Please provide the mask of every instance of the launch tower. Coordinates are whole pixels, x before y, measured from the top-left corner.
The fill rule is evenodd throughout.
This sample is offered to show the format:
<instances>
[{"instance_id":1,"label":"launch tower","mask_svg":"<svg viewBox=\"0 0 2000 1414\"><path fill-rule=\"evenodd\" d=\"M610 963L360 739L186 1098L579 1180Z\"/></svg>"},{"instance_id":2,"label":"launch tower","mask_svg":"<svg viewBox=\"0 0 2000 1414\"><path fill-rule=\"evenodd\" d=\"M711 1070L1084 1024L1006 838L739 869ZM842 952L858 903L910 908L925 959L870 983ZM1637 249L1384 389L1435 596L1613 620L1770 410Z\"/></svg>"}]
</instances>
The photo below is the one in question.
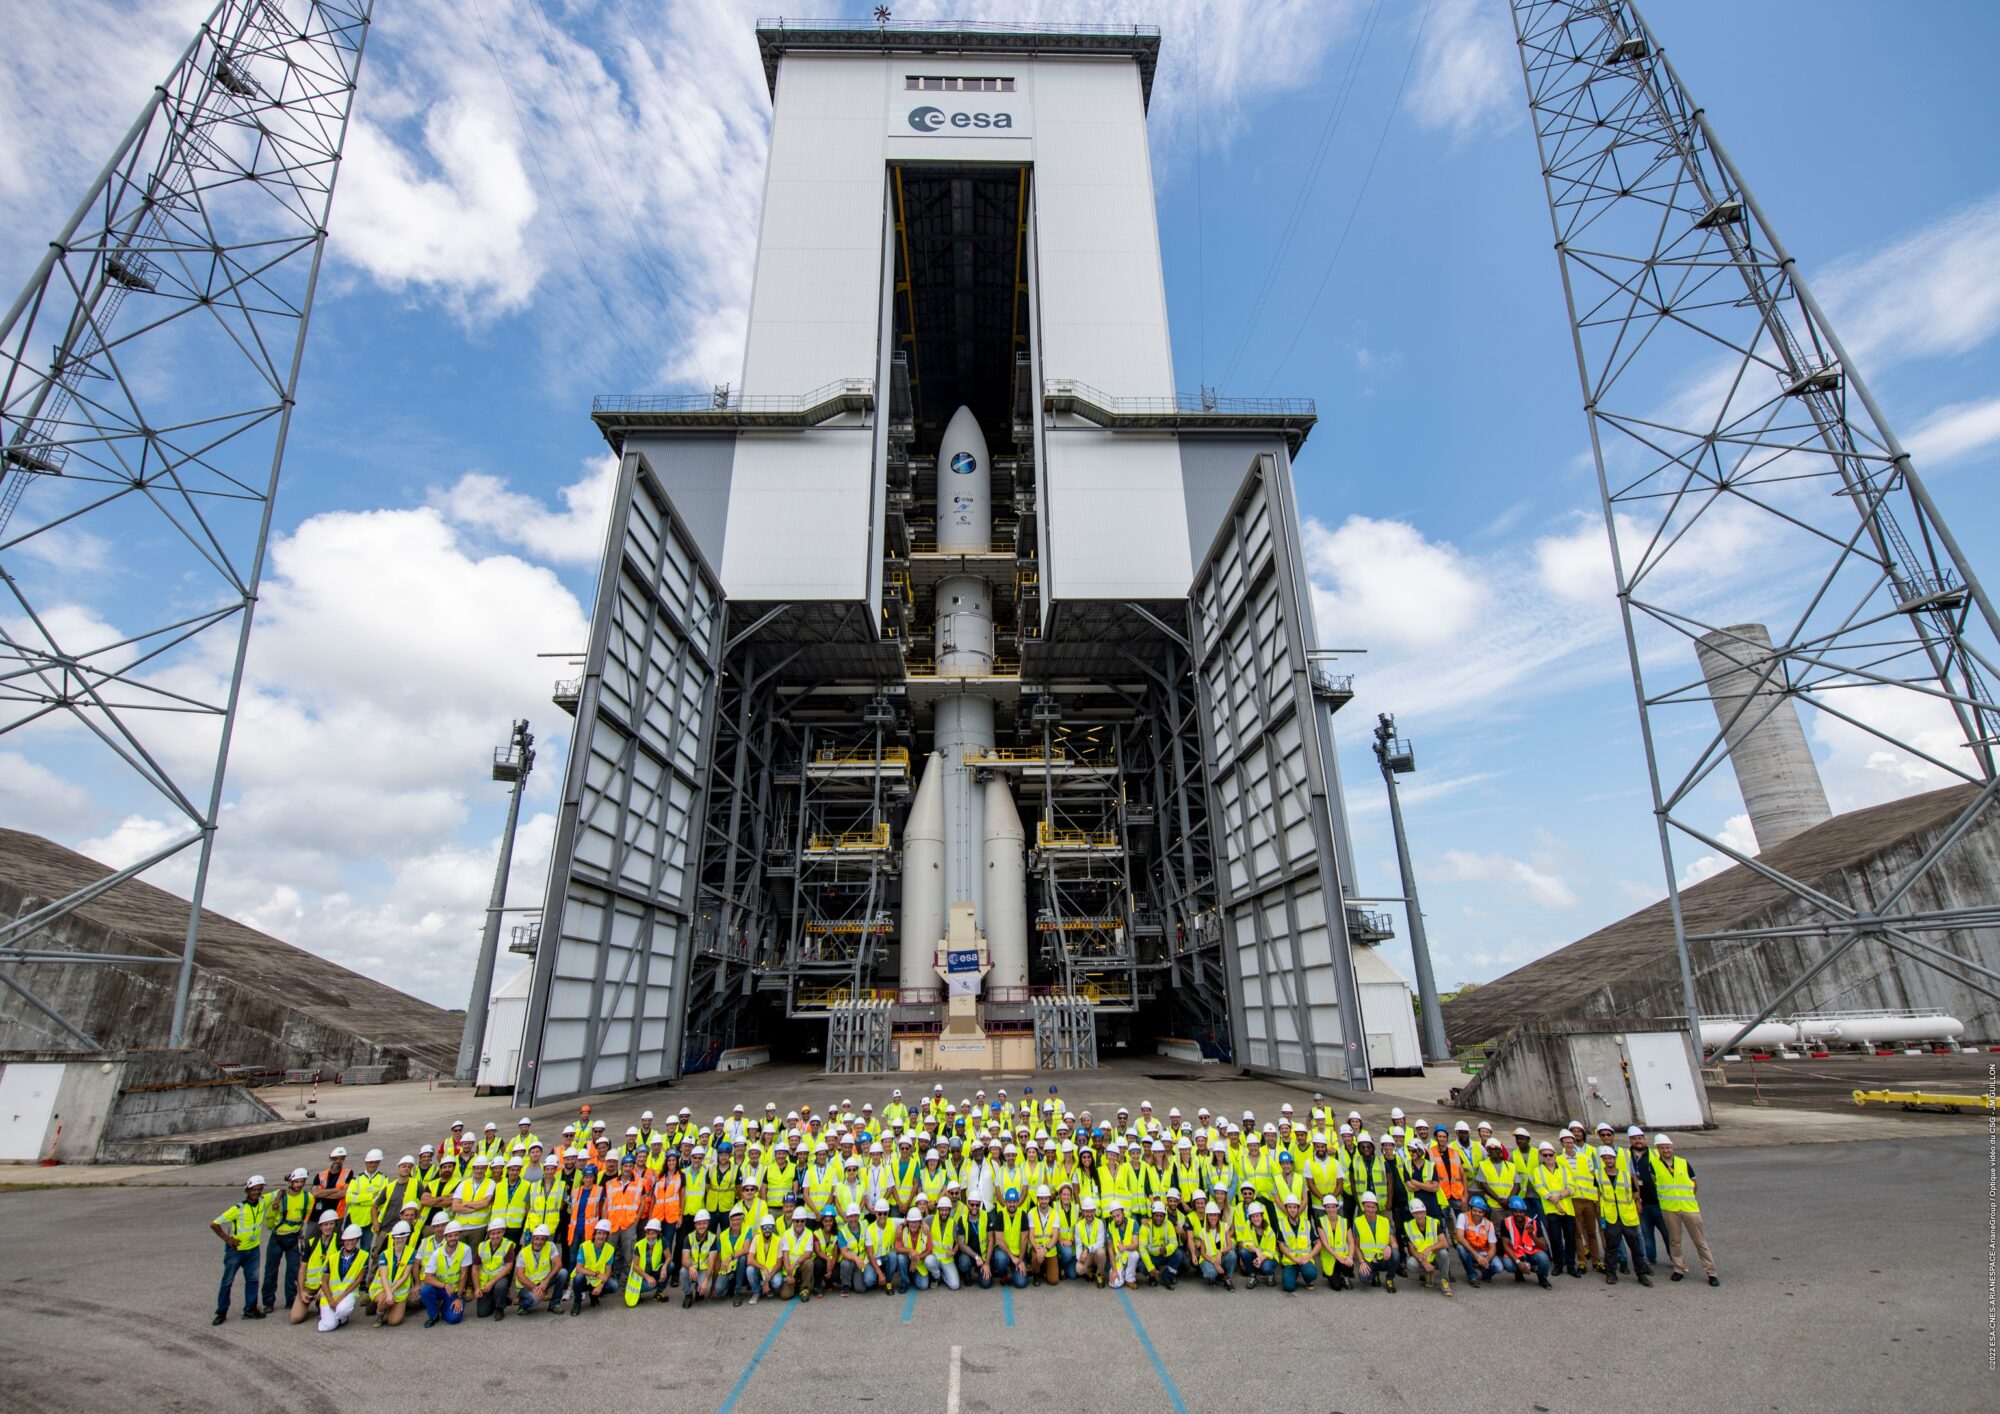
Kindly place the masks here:
<instances>
[{"instance_id":1,"label":"launch tower","mask_svg":"<svg viewBox=\"0 0 2000 1414\"><path fill-rule=\"evenodd\" d=\"M831 1070L1094 1066L1101 1044L1208 1057L1363 1087L1370 1073L1349 946L1374 939L1345 882L1353 878L1330 719L1349 694L1317 651L1290 469L1315 420L1311 402L1176 396L1145 122L1159 35L1143 26L1028 33L991 28L769 23L758 32L775 111L742 381L699 398L600 397L593 416L622 461L584 673L557 693L577 721L533 981L519 1086L534 1101L670 1078L752 1040L792 1055L823 1048Z\"/></svg>"}]
</instances>

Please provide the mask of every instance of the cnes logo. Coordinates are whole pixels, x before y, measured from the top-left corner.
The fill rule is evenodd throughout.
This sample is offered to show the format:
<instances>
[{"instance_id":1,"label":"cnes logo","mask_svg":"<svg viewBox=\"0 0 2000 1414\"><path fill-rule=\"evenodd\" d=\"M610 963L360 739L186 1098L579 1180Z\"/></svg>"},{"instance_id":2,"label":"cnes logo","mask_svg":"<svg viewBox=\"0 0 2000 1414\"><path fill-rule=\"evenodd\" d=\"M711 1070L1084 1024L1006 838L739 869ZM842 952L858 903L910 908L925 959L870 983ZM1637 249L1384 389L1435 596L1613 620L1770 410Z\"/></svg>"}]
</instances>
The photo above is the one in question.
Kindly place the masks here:
<instances>
[{"instance_id":1,"label":"cnes logo","mask_svg":"<svg viewBox=\"0 0 2000 1414\"><path fill-rule=\"evenodd\" d=\"M1015 124L1011 113L961 112L948 114L935 106L925 105L910 110L907 120L910 127L918 133L929 134L938 132L948 127L955 129L1011 129Z\"/></svg>"}]
</instances>

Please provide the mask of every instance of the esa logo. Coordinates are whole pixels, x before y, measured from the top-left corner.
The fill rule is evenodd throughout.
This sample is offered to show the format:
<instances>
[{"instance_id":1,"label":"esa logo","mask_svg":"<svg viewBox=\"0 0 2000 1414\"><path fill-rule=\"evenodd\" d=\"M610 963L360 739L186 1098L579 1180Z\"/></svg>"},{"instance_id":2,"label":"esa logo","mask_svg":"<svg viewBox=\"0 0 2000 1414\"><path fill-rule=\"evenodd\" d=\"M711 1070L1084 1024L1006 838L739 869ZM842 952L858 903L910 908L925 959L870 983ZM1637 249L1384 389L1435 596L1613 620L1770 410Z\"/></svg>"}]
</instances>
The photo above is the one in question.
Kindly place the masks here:
<instances>
[{"instance_id":1,"label":"esa logo","mask_svg":"<svg viewBox=\"0 0 2000 1414\"><path fill-rule=\"evenodd\" d=\"M947 127L958 129L1010 129L1015 125L1010 113L962 112L948 114L934 106L925 105L912 109L908 115L909 126L918 133L929 134L938 132Z\"/></svg>"},{"instance_id":2,"label":"esa logo","mask_svg":"<svg viewBox=\"0 0 2000 1414\"><path fill-rule=\"evenodd\" d=\"M960 452L952 458L950 465L953 472L960 475L970 475L976 470L977 464L976 459L970 452Z\"/></svg>"}]
</instances>

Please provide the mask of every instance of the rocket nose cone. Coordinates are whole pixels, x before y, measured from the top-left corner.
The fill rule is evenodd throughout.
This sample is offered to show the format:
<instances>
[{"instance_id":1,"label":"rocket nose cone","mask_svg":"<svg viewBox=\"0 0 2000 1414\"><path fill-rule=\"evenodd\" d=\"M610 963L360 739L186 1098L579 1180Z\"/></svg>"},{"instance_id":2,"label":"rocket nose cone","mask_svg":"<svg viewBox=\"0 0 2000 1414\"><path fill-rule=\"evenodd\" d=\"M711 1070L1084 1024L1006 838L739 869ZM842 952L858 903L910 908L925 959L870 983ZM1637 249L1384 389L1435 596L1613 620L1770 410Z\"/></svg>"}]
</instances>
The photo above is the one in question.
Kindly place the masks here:
<instances>
[{"instance_id":1,"label":"rocket nose cone","mask_svg":"<svg viewBox=\"0 0 2000 1414\"><path fill-rule=\"evenodd\" d=\"M984 467L987 461L987 445L981 427L969 407L961 405L948 422L940 440L939 459L940 465L960 474L967 474ZM958 457L969 456L974 460L960 463Z\"/></svg>"}]
</instances>

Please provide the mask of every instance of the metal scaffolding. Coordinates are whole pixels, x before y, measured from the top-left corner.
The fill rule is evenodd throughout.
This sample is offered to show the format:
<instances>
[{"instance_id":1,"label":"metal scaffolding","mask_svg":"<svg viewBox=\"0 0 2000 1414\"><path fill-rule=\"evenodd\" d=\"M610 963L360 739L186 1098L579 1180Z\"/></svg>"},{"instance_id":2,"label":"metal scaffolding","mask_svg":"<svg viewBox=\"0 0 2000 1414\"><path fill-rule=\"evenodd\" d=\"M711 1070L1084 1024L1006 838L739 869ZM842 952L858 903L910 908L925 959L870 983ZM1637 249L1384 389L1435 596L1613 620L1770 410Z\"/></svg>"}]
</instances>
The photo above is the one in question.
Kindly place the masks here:
<instances>
[{"instance_id":1,"label":"metal scaffolding","mask_svg":"<svg viewBox=\"0 0 2000 1414\"><path fill-rule=\"evenodd\" d=\"M221 0L119 144L0 324L0 581L10 605L0 616L0 735L68 723L126 780L139 783L186 832L134 865L0 928L0 961L98 894L190 848L198 852L170 1037L180 1043L249 637L335 185L373 0ZM27 556L74 534L147 549L111 630L61 614L67 586L40 581ZM189 749L189 722L200 723L201 742ZM207 664L230 661L222 678Z\"/></svg>"},{"instance_id":2,"label":"metal scaffolding","mask_svg":"<svg viewBox=\"0 0 2000 1414\"><path fill-rule=\"evenodd\" d=\"M1753 938L1754 933L1689 934L1682 915L1675 843L1691 841L1783 887L1826 947L1715 1052L1723 1052L1864 940L1937 968L1983 971L1925 937L1976 925L1974 913L1918 909L1911 896L1996 802L1994 668L2000 618L1821 306L1651 30L1630 0L1515 0L1512 8L1559 257L1648 764L1691 1035L1702 1048L1690 946ZM1700 818L1714 814L1701 789L1727 758L1730 732L1754 725L1781 704L1868 738L1873 751L1977 788L1932 846L1867 903L1838 899L1718 839ZM1691 649L1705 634L1738 650L1758 678L1740 697L1714 699ZM1928 715L1956 727L1957 749L1940 748L1909 726ZM1737 553L1765 578L1732 593L1727 560ZM1771 647L1755 642L1746 620L1769 623Z\"/></svg>"}]
</instances>

